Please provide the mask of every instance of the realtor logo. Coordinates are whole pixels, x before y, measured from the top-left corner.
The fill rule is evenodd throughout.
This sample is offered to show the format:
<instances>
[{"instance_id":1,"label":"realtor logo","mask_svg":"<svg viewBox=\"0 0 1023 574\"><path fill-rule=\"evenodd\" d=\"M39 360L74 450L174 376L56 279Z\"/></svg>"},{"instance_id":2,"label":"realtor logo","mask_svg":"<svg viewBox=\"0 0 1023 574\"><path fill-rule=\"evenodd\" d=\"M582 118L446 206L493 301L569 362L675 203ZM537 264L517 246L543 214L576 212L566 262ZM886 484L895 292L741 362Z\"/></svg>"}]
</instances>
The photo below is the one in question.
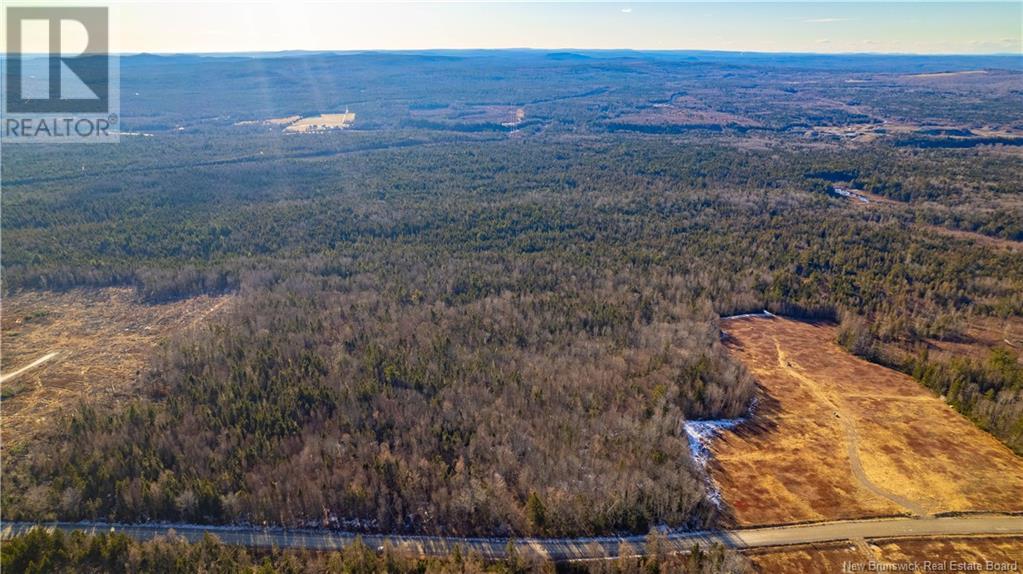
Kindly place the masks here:
<instances>
[{"instance_id":1,"label":"realtor logo","mask_svg":"<svg viewBox=\"0 0 1023 574\"><path fill-rule=\"evenodd\" d=\"M108 7L63 7L13 6L6 8L5 94L3 100L3 136L6 143L33 141L57 142L64 141L117 141L117 132L113 128L118 119L117 76L117 60L109 53L110 35L109 12Z\"/></svg>"}]
</instances>

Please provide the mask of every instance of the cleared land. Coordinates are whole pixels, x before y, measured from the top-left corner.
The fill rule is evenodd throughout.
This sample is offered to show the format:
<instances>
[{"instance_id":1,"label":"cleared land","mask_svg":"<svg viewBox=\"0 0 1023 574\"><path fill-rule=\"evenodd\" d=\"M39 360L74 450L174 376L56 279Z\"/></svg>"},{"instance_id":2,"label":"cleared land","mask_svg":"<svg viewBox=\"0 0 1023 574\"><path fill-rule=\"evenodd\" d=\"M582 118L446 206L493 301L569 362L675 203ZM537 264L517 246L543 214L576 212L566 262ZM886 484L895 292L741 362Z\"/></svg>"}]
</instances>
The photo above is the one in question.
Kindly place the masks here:
<instances>
[{"instance_id":1,"label":"cleared land","mask_svg":"<svg viewBox=\"0 0 1023 574\"><path fill-rule=\"evenodd\" d=\"M64 293L30 292L4 297L2 312L2 366L3 396L0 421L4 449L20 444L59 415L64 408L71 408L83 401L111 402L129 395L149 352L166 336L201 321L228 301L227 297L201 297L159 305L138 304L131 289L111 288L100 290L75 290Z\"/></svg>"},{"instance_id":2,"label":"cleared land","mask_svg":"<svg viewBox=\"0 0 1023 574\"><path fill-rule=\"evenodd\" d=\"M347 113L329 114L322 114L318 116L303 118L297 120L286 127L283 131L291 133L303 133L323 131L333 129L343 129L349 127L355 120L356 113L352 112Z\"/></svg>"},{"instance_id":3,"label":"cleared land","mask_svg":"<svg viewBox=\"0 0 1023 574\"><path fill-rule=\"evenodd\" d=\"M342 129L350 127L355 121L356 113L347 111L343 113L323 114L306 118L299 115L292 115L279 118L271 118L263 120L246 120L237 122L233 125L240 126L265 125L279 127L284 127L283 131L289 133L305 133L318 132L335 129Z\"/></svg>"},{"instance_id":4,"label":"cleared land","mask_svg":"<svg viewBox=\"0 0 1023 574\"><path fill-rule=\"evenodd\" d=\"M904 564L916 564L916 571L925 571L925 563L931 564L931 571L952 571L952 562L962 566L959 571L993 571L986 567L988 561L994 564L1018 564L1023 554L1023 536L1002 537L973 537L933 539L886 540L859 540L852 543L842 543L803 545L782 550L755 551L747 553L756 571L765 573L786 572L849 572L854 564L866 573L870 562L886 567L893 565L888 571L905 571ZM977 563L979 568L966 569ZM937 565L945 565L940 570Z\"/></svg>"},{"instance_id":5,"label":"cleared land","mask_svg":"<svg viewBox=\"0 0 1023 574\"><path fill-rule=\"evenodd\" d=\"M1005 319L998 319L987 317L975 317L969 319L963 330L962 335L954 340L945 340L927 339L928 347L932 357L944 359L949 359L955 357L968 357L978 360L984 360L989 356L991 348L1000 347L1006 347L1018 351L1023 349L1023 319L1014 317ZM1023 354L1017 360L1023 363Z\"/></svg>"},{"instance_id":6,"label":"cleared land","mask_svg":"<svg viewBox=\"0 0 1023 574\"><path fill-rule=\"evenodd\" d=\"M721 434L713 448L716 458L711 470L737 525L772 524L899 514L922 515L971 510L1023 511L1023 461L990 435L980 430L907 376L854 357L836 345L834 326L774 318L751 317L723 321L730 348L758 379L763 391L758 410L752 422Z\"/></svg>"}]
</instances>

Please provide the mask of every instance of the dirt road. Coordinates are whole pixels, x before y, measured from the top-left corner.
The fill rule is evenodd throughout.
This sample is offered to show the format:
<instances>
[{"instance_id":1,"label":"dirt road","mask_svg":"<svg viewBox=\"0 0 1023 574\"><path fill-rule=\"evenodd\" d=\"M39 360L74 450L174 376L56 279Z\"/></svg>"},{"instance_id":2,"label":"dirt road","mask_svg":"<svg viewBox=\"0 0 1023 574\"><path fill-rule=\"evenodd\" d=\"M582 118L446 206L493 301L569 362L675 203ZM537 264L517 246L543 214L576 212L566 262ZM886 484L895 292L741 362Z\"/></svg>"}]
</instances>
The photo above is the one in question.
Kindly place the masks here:
<instances>
[{"instance_id":1,"label":"dirt road","mask_svg":"<svg viewBox=\"0 0 1023 574\"><path fill-rule=\"evenodd\" d=\"M859 437L855 422L843 403L841 396L835 393L826 391L824 386L818 384L805 374L798 364L785 353L776 336L774 342L778 358L778 364L780 369L805 384L824 403L830 405L843 430L851 471L857 482L865 489L900 506L916 516L928 516L927 511L918 503L906 497L894 493L877 484L869 478L864 470L859 451Z\"/></svg>"},{"instance_id":2,"label":"dirt road","mask_svg":"<svg viewBox=\"0 0 1023 574\"><path fill-rule=\"evenodd\" d=\"M58 352L51 352L14 371L9 373L0 375L0 383L8 381L16 376L50 360L58 355Z\"/></svg>"},{"instance_id":3,"label":"dirt road","mask_svg":"<svg viewBox=\"0 0 1023 574\"><path fill-rule=\"evenodd\" d=\"M728 349L759 382L757 412L742 426L721 432L711 447L714 460L710 470L736 526L848 520L897 515L937 516L952 512L1023 512L1023 459L953 410L947 403L907 375L850 355L835 342L837 328L831 323L798 321L759 314L722 321Z\"/></svg>"}]
</instances>

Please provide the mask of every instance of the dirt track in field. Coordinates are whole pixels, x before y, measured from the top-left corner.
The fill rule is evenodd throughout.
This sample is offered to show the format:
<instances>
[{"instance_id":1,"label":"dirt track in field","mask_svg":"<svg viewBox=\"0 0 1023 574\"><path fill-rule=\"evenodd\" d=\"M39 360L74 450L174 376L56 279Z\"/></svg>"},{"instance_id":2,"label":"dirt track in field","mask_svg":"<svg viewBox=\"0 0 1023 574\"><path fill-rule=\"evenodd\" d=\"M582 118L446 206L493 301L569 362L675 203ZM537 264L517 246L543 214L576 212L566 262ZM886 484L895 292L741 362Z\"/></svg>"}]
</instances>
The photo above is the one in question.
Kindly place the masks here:
<instances>
[{"instance_id":1,"label":"dirt track in field","mask_svg":"<svg viewBox=\"0 0 1023 574\"><path fill-rule=\"evenodd\" d=\"M901 514L925 516L954 511L1023 511L1023 460L987 433L981 431L908 376L852 356L834 344L835 326L776 318L750 317L722 321L730 349L750 370L762 385L760 407L750 423L723 433L713 446L715 457L711 470L736 525L772 524Z\"/></svg>"},{"instance_id":2,"label":"dirt track in field","mask_svg":"<svg viewBox=\"0 0 1023 574\"><path fill-rule=\"evenodd\" d=\"M914 501L889 491L872 481L865 473L859 454L859 435L853 418L839 395L825 391L821 385L817 385L811 378L802 373L800 367L790 359L775 338L775 343L779 368L786 374L797 379L814 392L818 400L834 409L835 417L840 421L846 445L846 453L849 459L851 472L859 485L877 496L888 500L917 516L927 516L927 511Z\"/></svg>"}]
</instances>

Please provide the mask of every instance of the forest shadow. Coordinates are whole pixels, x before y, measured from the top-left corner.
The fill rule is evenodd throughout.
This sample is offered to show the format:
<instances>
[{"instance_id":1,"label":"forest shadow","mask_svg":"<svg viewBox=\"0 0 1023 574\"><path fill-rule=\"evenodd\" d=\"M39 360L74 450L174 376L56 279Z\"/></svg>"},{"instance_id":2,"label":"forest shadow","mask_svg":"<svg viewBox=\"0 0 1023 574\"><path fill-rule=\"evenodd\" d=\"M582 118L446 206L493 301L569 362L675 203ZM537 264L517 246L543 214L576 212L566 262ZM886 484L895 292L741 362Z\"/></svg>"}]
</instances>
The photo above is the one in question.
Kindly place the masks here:
<instances>
[{"instance_id":1,"label":"forest shadow","mask_svg":"<svg viewBox=\"0 0 1023 574\"><path fill-rule=\"evenodd\" d=\"M737 438L749 443L759 446L768 440L769 434L777 428L776 418L781 412L781 403L766 390L761 384L757 383L756 406L751 417L746 421L726 432L721 433L715 440L726 443ZM735 512L728 500L722 494L721 505L717 508L713 521L718 527L725 528L734 527L737 523ZM724 472L718 460L713 457L708 461L707 470L711 477L719 476Z\"/></svg>"},{"instance_id":2,"label":"forest shadow","mask_svg":"<svg viewBox=\"0 0 1023 574\"><path fill-rule=\"evenodd\" d=\"M733 434L744 440L753 441L760 435L773 431L777 426L776 418L782 411L781 403L760 383L756 383L757 389L755 395L756 404L751 415L746 421L730 430Z\"/></svg>"}]
</instances>

